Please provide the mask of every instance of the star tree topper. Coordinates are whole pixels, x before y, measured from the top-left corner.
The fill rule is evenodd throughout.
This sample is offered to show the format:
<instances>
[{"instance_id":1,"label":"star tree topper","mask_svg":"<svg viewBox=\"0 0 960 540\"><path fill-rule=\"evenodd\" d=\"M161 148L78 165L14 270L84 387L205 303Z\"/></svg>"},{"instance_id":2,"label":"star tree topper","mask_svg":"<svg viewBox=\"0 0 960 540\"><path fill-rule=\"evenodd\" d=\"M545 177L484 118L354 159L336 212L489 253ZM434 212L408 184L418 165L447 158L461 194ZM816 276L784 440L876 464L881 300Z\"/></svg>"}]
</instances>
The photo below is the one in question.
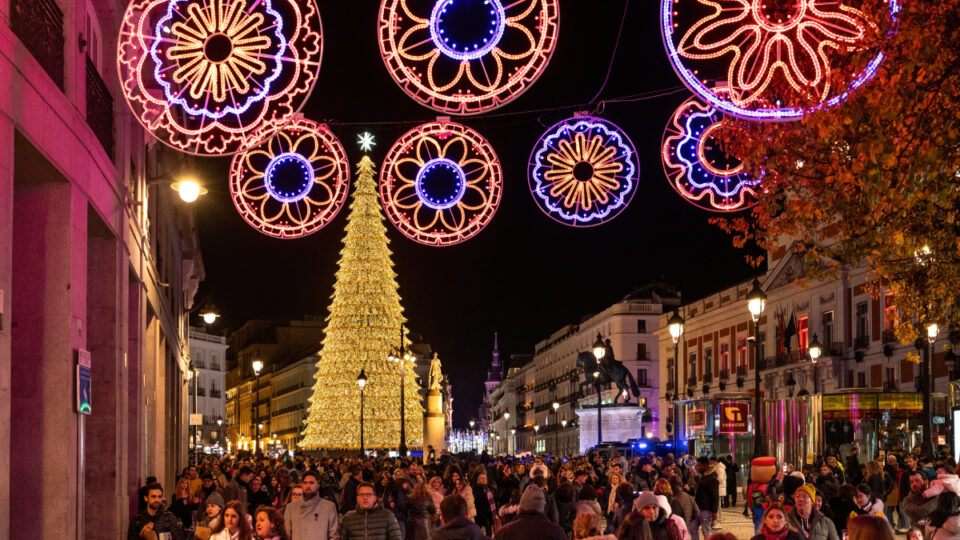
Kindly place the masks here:
<instances>
[{"instance_id":1,"label":"star tree topper","mask_svg":"<svg viewBox=\"0 0 960 540\"><path fill-rule=\"evenodd\" d=\"M374 137L370 132L366 132L366 131L358 135L358 143L360 147L363 152L368 152L372 150L372 147L376 145Z\"/></svg>"}]
</instances>

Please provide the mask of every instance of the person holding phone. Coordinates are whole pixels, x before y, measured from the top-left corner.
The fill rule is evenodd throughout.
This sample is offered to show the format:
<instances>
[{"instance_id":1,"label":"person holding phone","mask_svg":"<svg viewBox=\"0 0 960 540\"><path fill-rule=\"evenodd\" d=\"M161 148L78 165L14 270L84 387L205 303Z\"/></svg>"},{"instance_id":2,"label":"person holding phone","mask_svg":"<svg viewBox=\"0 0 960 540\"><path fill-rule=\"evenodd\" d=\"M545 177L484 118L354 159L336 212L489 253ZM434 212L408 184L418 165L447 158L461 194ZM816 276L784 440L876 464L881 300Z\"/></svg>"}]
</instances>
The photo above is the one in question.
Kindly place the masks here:
<instances>
[{"instance_id":1,"label":"person holding phone","mask_svg":"<svg viewBox=\"0 0 960 540\"><path fill-rule=\"evenodd\" d=\"M188 538L181 521L178 517L164 509L163 489L161 484L154 482L143 487L145 507L130 523L127 536L128 540L187 540Z\"/></svg>"}]
</instances>

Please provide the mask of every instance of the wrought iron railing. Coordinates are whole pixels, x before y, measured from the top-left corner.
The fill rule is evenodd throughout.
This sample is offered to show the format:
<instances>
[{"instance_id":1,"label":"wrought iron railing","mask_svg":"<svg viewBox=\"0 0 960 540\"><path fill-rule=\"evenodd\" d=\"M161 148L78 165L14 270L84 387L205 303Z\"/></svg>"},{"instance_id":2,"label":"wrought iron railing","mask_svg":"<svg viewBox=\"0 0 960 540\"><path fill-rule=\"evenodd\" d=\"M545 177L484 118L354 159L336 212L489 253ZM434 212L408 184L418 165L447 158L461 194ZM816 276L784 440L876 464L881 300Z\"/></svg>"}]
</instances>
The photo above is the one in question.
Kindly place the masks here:
<instances>
[{"instance_id":1,"label":"wrought iron railing","mask_svg":"<svg viewBox=\"0 0 960 540\"><path fill-rule=\"evenodd\" d=\"M858 350L861 349L866 349L869 345L869 336L865 335L860 335L855 337L854 342L854 349Z\"/></svg>"},{"instance_id":2,"label":"wrought iron railing","mask_svg":"<svg viewBox=\"0 0 960 540\"><path fill-rule=\"evenodd\" d=\"M11 0L11 29L62 91L64 87L64 47L63 14L54 0Z\"/></svg>"},{"instance_id":3,"label":"wrought iron railing","mask_svg":"<svg viewBox=\"0 0 960 540\"><path fill-rule=\"evenodd\" d=\"M94 132L109 157L113 159L114 145L114 135L113 100L111 95L92 61L87 56L86 61L86 116L87 122Z\"/></svg>"}]
</instances>

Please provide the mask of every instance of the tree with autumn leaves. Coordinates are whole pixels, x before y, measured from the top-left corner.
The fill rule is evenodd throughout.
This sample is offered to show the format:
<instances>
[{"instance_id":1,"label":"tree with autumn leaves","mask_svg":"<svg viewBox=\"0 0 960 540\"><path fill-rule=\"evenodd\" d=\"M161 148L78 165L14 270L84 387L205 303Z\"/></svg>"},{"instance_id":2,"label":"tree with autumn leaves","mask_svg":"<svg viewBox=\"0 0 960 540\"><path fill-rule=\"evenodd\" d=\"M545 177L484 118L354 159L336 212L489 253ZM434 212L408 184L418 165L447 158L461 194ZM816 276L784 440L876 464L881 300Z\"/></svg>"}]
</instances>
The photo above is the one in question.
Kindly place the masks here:
<instances>
[{"instance_id":1,"label":"tree with autumn leaves","mask_svg":"<svg viewBox=\"0 0 960 540\"><path fill-rule=\"evenodd\" d=\"M745 165L756 173L765 170L764 191L749 214L714 221L733 235L736 246L753 242L768 250L788 239L809 266L812 279L841 275L847 268L866 267L875 290L891 291L902 315L896 334L905 343L924 335L924 326L935 321L942 327L960 328L958 301L960 290L960 0L912 0L903 2L894 20L885 1L864 7L877 23L865 47L856 51L838 50L832 53L847 60L834 75L837 84L844 84L881 50L885 57L875 77L832 108L814 109L797 122L764 123L736 120L728 122L720 136L728 152L744 159Z\"/></svg>"}]
</instances>

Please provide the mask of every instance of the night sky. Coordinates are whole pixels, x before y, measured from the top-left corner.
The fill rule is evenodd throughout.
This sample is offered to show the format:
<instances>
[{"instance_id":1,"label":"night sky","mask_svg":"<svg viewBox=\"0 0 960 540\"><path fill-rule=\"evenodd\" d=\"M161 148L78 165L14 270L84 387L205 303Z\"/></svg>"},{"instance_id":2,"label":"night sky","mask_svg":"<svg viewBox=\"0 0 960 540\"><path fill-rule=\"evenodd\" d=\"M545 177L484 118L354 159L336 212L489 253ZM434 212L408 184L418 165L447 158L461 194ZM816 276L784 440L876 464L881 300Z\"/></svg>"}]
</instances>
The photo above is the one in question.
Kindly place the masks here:
<instances>
[{"instance_id":1,"label":"night sky","mask_svg":"<svg viewBox=\"0 0 960 540\"><path fill-rule=\"evenodd\" d=\"M414 243L387 224L408 325L437 351L453 383L455 424L464 427L479 406L494 333L499 330L502 358L514 353L532 353L534 344L562 326L616 302L634 288L660 278L678 285L688 301L731 284L753 273L725 234L707 221L713 215L682 200L667 184L658 155L663 129L675 108L689 96L666 60L658 24L659 1L630 2L609 80L597 103L587 105L603 84L626 4L617 0L560 0L560 28L557 48L543 75L525 94L501 109L476 117L456 118L488 139L499 156L504 172L503 200L491 223L474 238L453 247L435 248ZM200 173L211 193L194 204L207 276L197 298L211 298L223 316L211 331L235 328L252 318L298 318L307 313L326 315L348 208L324 229L303 239L283 240L263 236L244 222L230 200L227 179L228 159L200 159ZM352 168L361 155L356 142L358 132L370 130L379 142L370 156L379 164L391 144L411 127L439 116L407 96L391 79L378 52L376 26L379 1L320 2L325 34L325 48L319 80L303 113L310 119L328 122L347 150ZM597 228L575 229L555 222L540 211L527 188L526 169L530 152L543 130L578 110L592 111L624 128L638 150L641 167L639 186L630 206L615 219Z\"/></svg>"}]
</instances>

